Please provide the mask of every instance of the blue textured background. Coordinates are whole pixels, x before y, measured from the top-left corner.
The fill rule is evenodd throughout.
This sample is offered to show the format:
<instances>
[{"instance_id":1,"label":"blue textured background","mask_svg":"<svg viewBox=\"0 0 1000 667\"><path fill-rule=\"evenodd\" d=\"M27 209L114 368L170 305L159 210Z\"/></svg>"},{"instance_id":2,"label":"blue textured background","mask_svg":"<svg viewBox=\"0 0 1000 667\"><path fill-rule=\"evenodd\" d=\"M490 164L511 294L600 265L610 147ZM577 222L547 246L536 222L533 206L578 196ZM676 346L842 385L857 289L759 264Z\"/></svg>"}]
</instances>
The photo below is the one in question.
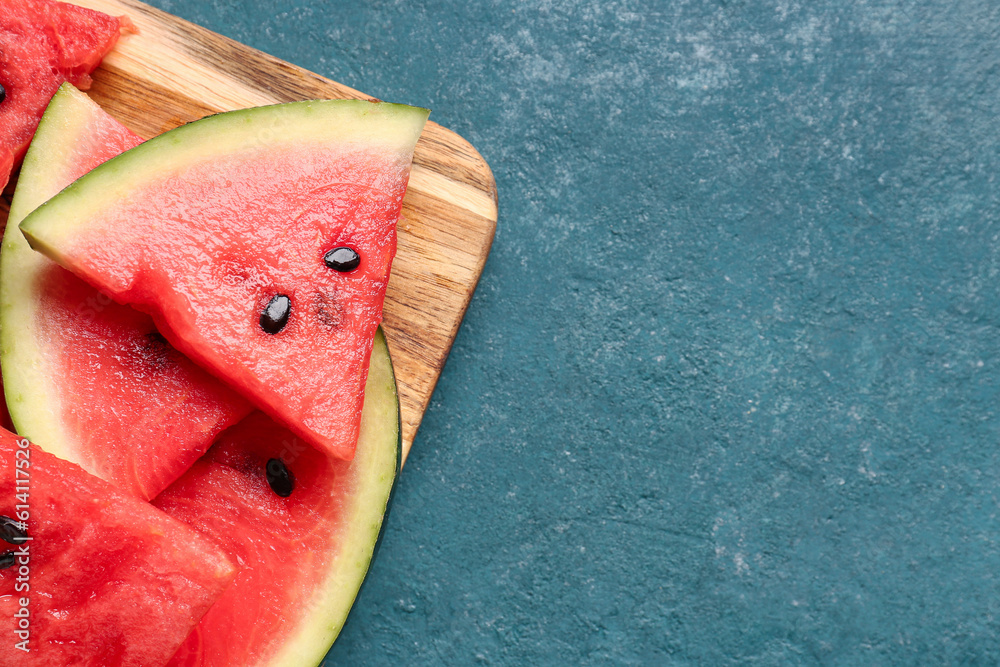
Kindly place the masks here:
<instances>
[{"instance_id":1,"label":"blue textured background","mask_svg":"<svg viewBox=\"0 0 1000 667\"><path fill-rule=\"evenodd\" d=\"M1000 161L1000 7L992 1L855 2L570 0L526 2L432 0L348 2L235 0L152 0L159 7L381 98L431 107L433 119L469 138L494 168L502 211L494 249L401 480L389 530L359 606L326 663L376 665L937 664L1000 662L1000 460L998 456L1000 205L995 177Z\"/></svg>"}]
</instances>

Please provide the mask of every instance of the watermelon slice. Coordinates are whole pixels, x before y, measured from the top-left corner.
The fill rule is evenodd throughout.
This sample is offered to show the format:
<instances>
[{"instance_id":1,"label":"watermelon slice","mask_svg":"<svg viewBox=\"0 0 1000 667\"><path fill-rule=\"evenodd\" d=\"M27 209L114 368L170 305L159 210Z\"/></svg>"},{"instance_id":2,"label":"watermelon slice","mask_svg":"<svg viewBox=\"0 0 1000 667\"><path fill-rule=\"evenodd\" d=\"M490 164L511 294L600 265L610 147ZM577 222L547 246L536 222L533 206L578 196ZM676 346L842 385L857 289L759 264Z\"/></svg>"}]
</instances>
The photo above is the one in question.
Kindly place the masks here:
<instances>
[{"instance_id":1,"label":"watermelon slice","mask_svg":"<svg viewBox=\"0 0 1000 667\"><path fill-rule=\"evenodd\" d=\"M20 227L32 245L118 301L152 313L160 331L177 348L221 378L311 444L335 457L351 459L356 443L372 337L378 324L395 245L395 231L415 144L428 115L425 109L355 100L301 102L218 114L167 132L98 167L30 214Z\"/></svg>"},{"instance_id":2,"label":"watermelon slice","mask_svg":"<svg viewBox=\"0 0 1000 667\"><path fill-rule=\"evenodd\" d=\"M7 400L17 431L57 456L71 460L120 489L145 499L153 498L192 465L221 431L245 417L252 409L245 400L165 343L149 316L115 302L39 253L32 251L16 225L28 213L84 172L142 141L69 84L64 84L52 99L25 160L15 194L0 256L0 357Z\"/></svg>"},{"instance_id":3,"label":"watermelon slice","mask_svg":"<svg viewBox=\"0 0 1000 667\"><path fill-rule=\"evenodd\" d=\"M143 501L125 495L71 463L57 458L4 430L0 434L0 513L5 537L18 544L5 546L0 573L0 616L7 625L0 654L0 665L63 667L67 665L129 665L147 667L165 664L216 599L234 579L234 565L210 540ZM26 523L27 542L17 539L25 533L10 524L15 520Z\"/></svg>"},{"instance_id":4,"label":"watermelon slice","mask_svg":"<svg viewBox=\"0 0 1000 667\"><path fill-rule=\"evenodd\" d=\"M188 667L206 665L302 666L318 664L340 631L374 555L401 458L398 402L392 368L384 337L379 330L374 343L356 457L350 462L328 458L259 412L227 431L197 464L153 503L212 538L242 567L234 583L211 608L171 662L172 667ZM286 469L288 478L274 477L274 467ZM291 482L283 488L273 480Z\"/></svg>"},{"instance_id":5,"label":"watermelon slice","mask_svg":"<svg viewBox=\"0 0 1000 667\"><path fill-rule=\"evenodd\" d=\"M82 89L88 89L91 81L89 75L114 46L120 36L121 20L96 11L50 0L0 0L0 82L5 96L0 103L0 191L5 186L12 170L23 156L45 108L60 84L67 81Z\"/></svg>"}]
</instances>

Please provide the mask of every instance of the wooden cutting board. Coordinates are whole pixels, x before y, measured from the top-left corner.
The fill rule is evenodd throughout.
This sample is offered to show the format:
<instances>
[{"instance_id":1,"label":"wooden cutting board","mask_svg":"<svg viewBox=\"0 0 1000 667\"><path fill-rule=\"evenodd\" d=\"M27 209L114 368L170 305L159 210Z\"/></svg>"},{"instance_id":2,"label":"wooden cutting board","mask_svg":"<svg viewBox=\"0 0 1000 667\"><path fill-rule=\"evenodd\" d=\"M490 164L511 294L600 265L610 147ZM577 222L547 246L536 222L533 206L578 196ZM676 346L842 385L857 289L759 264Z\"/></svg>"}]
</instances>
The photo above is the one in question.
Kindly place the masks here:
<instances>
[{"instance_id":1,"label":"wooden cutting board","mask_svg":"<svg viewBox=\"0 0 1000 667\"><path fill-rule=\"evenodd\" d=\"M390 346L401 399L403 454L405 459L487 257L496 227L497 205L495 184L489 166L470 144L456 134L430 121L419 140L398 231L398 246L384 308L384 326ZM89 95L106 110L139 135L149 138L179 125L219 111L306 99L370 98L370 96L270 56L135 0L68 0L113 15L126 15L138 29L137 34L125 34L97 71Z\"/></svg>"}]
</instances>

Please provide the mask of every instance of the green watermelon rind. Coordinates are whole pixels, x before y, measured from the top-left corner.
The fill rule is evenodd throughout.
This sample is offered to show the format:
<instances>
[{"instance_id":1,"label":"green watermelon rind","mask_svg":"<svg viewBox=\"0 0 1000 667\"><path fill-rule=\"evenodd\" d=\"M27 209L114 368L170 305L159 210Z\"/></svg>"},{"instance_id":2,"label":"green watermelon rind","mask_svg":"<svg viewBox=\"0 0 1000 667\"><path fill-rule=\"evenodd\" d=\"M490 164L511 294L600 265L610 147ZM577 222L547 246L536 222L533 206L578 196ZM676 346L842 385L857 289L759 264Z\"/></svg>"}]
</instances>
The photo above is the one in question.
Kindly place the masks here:
<instances>
[{"instance_id":1,"label":"green watermelon rind","mask_svg":"<svg viewBox=\"0 0 1000 667\"><path fill-rule=\"evenodd\" d=\"M272 149L281 146L315 145L336 143L343 146L356 146L367 151L396 151L400 145L415 145L430 111L425 109L401 104L377 103L361 100L308 100L219 113L181 126L151 139L137 147L100 165L30 213L19 226L32 248L45 254L69 269L74 270L71 260L60 250L80 227L79 221L91 220L111 202L122 200L153 175L164 178L190 164L258 147ZM170 151L159 150L169 145Z\"/></svg>"},{"instance_id":2,"label":"green watermelon rind","mask_svg":"<svg viewBox=\"0 0 1000 667\"><path fill-rule=\"evenodd\" d=\"M388 370L392 376L391 380L396 399L396 461L392 484L385 502L385 509L369 562L369 567L377 556L385 535L388 517L393 503L397 488L403 460L402 423L401 419L402 415L399 402L398 386L396 383L394 370L388 345L383 329L380 325L377 330L373 347L373 355L384 352L389 364ZM368 579L367 574L361 583L355 596L355 602ZM351 610L353 610L353 604L341 626L341 631ZM371 363L368 371L371 373Z\"/></svg>"},{"instance_id":3,"label":"green watermelon rind","mask_svg":"<svg viewBox=\"0 0 1000 667\"><path fill-rule=\"evenodd\" d=\"M300 626L283 639L283 648L270 660L265 663L267 667L301 667L305 665L319 665L343 628L365 581L383 536L402 461L401 416L396 382L387 342L383 330L379 326L375 336L366 386L361 429L357 451L352 467L364 465L369 474L360 473L368 483L365 488L352 496L356 513L355 519L347 522L355 534L338 533L335 538L346 547L337 557L335 569L329 570L326 583L318 587L319 593L308 603L312 610ZM353 545L353 557L346 554L347 544Z\"/></svg>"},{"instance_id":4,"label":"green watermelon rind","mask_svg":"<svg viewBox=\"0 0 1000 667\"><path fill-rule=\"evenodd\" d=\"M75 161L66 151L80 151L80 144L86 141L92 115L101 111L87 96L69 84L63 84L52 98L26 155L11 207L0 254L0 319L4 324L0 329L0 356L3 360L3 387L12 420L19 433L61 458L74 459L73 454L62 447L73 440L64 432L57 388L58 375L50 365L51 359L38 344L32 330L39 304L36 281L51 264L51 260L33 251L17 226L31 212L58 192L52 185L67 182L67 174Z\"/></svg>"}]
</instances>

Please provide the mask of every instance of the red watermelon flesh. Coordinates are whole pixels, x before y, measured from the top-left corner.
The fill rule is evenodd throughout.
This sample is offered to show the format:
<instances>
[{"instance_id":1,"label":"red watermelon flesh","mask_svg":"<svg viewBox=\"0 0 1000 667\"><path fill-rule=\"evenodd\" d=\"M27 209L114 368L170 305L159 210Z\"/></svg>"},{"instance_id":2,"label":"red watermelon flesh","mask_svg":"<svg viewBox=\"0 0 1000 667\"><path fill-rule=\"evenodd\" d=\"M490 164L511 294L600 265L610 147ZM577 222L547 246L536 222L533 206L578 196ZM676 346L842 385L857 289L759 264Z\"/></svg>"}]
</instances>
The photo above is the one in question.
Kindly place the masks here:
<instances>
[{"instance_id":1,"label":"red watermelon flesh","mask_svg":"<svg viewBox=\"0 0 1000 667\"><path fill-rule=\"evenodd\" d=\"M398 400L384 335L378 334L375 340L367 386L361 433L353 462L329 458L259 412L226 431L215 445L179 480L153 501L155 505L214 539L233 560L243 566L235 581L205 616L171 662L171 667L297 665L317 665L341 629L367 571L382 525L399 464ZM277 495L267 481L266 469L270 459L281 459L295 482L287 498Z\"/></svg>"},{"instance_id":2,"label":"red watermelon flesh","mask_svg":"<svg viewBox=\"0 0 1000 667\"><path fill-rule=\"evenodd\" d=\"M411 107L354 100L301 102L218 114L167 132L93 170L27 218L20 227L33 246L118 300L152 313L161 332L181 351L236 388L262 410L329 455L350 460L356 443L372 336L379 323L396 237L396 227L414 148L429 112ZM266 332L261 322L269 303L284 297L291 306L286 325L275 333ZM334 270L323 261L327 253L345 245L360 255L360 265L349 271Z\"/></svg>"},{"instance_id":3,"label":"red watermelon flesh","mask_svg":"<svg viewBox=\"0 0 1000 667\"><path fill-rule=\"evenodd\" d=\"M6 98L0 105L0 191L6 183L12 170L22 158L45 108L60 84L67 81L82 89L89 88L91 80L89 75L114 46L120 35L120 19L99 12L65 3L46 0L0 0L0 83L6 91Z\"/></svg>"},{"instance_id":4,"label":"red watermelon flesh","mask_svg":"<svg viewBox=\"0 0 1000 667\"><path fill-rule=\"evenodd\" d=\"M235 562L248 565L223 597L215 604L186 643L173 665L252 665L266 658L281 645L295 625L296 617L306 609L318 576L328 565L330 537L337 525L336 508L352 491L350 484L337 484L349 473L350 463L326 457L259 412L227 432L192 469L154 501L155 506L212 537ZM283 499L271 490L264 474L268 459L282 457L282 453L294 475L298 493Z\"/></svg>"},{"instance_id":5,"label":"red watermelon flesh","mask_svg":"<svg viewBox=\"0 0 1000 667\"><path fill-rule=\"evenodd\" d=\"M28 213L80 175L142 141L69 84L64 84L52 99L26 159L11 210L11 225L0 254L0 347L8 403L18 431L52 453L82 465L88 471L145 500L154 497L193 464L221 431L245 417L252 409L244 399L175 350L161 337L149 315L116 303L52 261L31 250L15 225Z\"/></svg>"},{"instance_id":6,"label":"red watermelon flesh","mask_svg":"<svg viewBox=\"0 0 1000 667\"><path fill-rule=\"evenodd\" d=\"M0 432L0 515L25 522L28 541L18 546L0 545L18 554L16 564L0 571L0 616L8 625L0 652L0 666L63 666L72 665L155 667L166 663L199 620L232 581L236 571L232 563L215 545L187 526L142 501L129 497L71 463L55 457L5 431ZM18 615L26 607L28 620L21 625ZM26 640L27 653L14 645Z\"/></svg>"}]
</instances>

